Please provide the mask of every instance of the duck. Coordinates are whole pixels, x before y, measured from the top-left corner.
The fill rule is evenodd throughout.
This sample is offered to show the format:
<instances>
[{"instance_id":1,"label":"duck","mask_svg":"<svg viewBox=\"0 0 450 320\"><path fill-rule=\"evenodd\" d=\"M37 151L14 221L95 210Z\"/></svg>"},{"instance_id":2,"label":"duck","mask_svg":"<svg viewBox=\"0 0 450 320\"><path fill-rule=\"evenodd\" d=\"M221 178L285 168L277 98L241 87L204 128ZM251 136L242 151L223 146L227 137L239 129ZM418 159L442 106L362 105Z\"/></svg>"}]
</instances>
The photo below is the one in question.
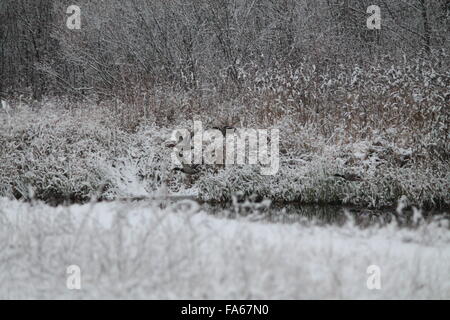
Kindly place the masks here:
<instances>
[{"instance_id":1,"label":"duck","mask_svg":"<svg viewBox=\"0 0 450 320\"><path fill-rule=\"evenodd\" d=\"M201 170L201 168L199 164L191 164L191 165L183 163L181 168L177 167L174 168L173 171L179 171L188 175L193 175L198 174Z\"/></svg>"},{"instance_id":2,"label":"duck","mask_svg":"<svg viewBox=\"0 0 450 320\"><path fill-rule=\"evenodd\" d=\"M213 129L218 130L223 134L221 135L226 136L227 130L233 130L233 132L236 128L232 126L224 125L226 126L215 126L211 128Z\"/></svg>"},{"instance_id":3,"label":"duck","mask_svg":"<svg viewBox=\"0 0 450 320\"><path fill-rule=\"evenodd\" d=\"M345 180L354 182L357 181L361 181L363 180L359 175L351 173L347 173L343 174L335 174L332 176L336 177L341 178Z\"/></svg>"},{"instance_id":4,"label":"duck","mask_svg":"<svg viewBox=\"0 0 450 320\"><path fill-rule=\"evenodd\" d=\"M185 141L184 140L183 136L179 136L177 141L173 140L169 140L164 142L164 146L167 148L168 148L172 149L181 144L184 144L189 145L194 135L191 131L189 140Z\"/></svg>"}]
</instances>

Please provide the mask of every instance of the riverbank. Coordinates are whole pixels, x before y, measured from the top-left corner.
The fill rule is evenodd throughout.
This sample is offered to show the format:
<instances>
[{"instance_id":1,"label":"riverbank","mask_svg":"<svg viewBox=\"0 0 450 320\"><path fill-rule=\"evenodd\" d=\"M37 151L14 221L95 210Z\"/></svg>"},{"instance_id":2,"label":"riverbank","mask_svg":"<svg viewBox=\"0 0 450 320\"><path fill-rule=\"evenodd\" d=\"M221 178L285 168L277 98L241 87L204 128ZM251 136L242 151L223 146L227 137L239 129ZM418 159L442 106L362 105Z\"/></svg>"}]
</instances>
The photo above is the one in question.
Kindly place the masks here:
<instances>
[{"instance_id":1,"label":"riverbank","mask_svg":"<svg viewBox=\"0 0 450 320\"><path fill-rule=\"evenodd\" d=\"M258 166L244 165L202 171L197 175L188 177L182 173L174 171L171 156L172 149L165 147L174 129L189 128L189 121L170 127L161 127L150 121L145 121L133 131L124 130L119 124L116 116L100 106L81 106L70 108L55 100L49 100L36 111L27 105L22 105L9 114L0 114L0 140L2 147L0 151L0 196L21 199L39 199L56 204L66 202L71 203L88 201L94 198L109 200L132 197L151 196L155 190L166 189L169 194L194 196L203 201L222 202L231 202L234 196L279 202L293 202L307 204L345 204L376 208L394 206L402 196L407 198L411 205L424 208L447 208L450 204L450 176L448 159L424 151L420 145L407 145L399 143L398 132L394 128L365 139L344 140L346 133L337 127L332 139L320 134L313 127L298 131L304 138L289 149L286 139L292 140L292 127L277 125L281 133L280 169L275 176L262 176ZM301 146L307 142L310 147Z\"/></svg>"}]
</instances>

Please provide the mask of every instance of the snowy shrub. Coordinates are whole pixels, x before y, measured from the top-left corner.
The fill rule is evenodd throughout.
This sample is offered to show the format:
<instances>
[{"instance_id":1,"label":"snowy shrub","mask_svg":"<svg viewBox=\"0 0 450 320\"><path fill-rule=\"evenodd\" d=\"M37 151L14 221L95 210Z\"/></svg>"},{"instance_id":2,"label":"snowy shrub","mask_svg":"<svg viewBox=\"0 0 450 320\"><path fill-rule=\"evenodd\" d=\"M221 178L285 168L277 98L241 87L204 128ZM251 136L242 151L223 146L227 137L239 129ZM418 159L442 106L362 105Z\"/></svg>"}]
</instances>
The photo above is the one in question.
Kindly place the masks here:
<instances>
[{"instance_id":1,"label":"snowy shrub","mask_svg":"<svg viewBox=\"0 0 450 320\"><path fill-rule=\"evenodd\" d=\"M287 161L274 176L261 176L257 167L232 167L224 170L215 175L204 175L198 181L199 195L203 200L224 201L230 201L234 195L239 194L275 201L286 202L338 204L348 204L373 207L393 206L402 195L412 199L417 206L430 207L445 207L450 205L449 191L450 185L450 173L443 167L436 169L424 167L398 167L390 163L383 163L362 161L354 163L350 166L345 165L332 155L315 156L311 154L310 161ZM350 181L337 175L341 175L351 173L357 177L356 181ZM341 156L346 154L341 152Z\"/></svg>"},{"instance_id":2,"label":"snowy shrub","mask_svg":"<svg viewBox=\"0 0 450 320\"><path fill-rule=\"evenodd\" d=\"M160 159L164 156L161 151L163 138L157 134L165 131L157 129L142 129L138 134L132 135L117 128L115 120L102 110L97 110L93 108L79 109L71 111L54 106L53 103L49 103L36 113L26 108L12 117L4 120L0 132L1 147L0 152L0 194L26 199L35 198L58 203L64 201L85 201L94 197L107 198L141 196L161 185L167 178L167 161Z\"/></svg>"}]
</instances>

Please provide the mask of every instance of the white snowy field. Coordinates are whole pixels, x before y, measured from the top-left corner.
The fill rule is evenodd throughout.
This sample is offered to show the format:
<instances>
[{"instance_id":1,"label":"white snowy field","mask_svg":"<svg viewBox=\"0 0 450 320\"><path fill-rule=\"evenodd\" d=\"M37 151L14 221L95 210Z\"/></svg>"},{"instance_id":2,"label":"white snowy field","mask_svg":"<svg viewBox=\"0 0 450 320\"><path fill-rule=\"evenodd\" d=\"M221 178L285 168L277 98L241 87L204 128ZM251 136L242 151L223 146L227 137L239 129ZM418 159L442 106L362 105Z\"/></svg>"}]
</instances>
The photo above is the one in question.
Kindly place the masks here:
<instances>
[{"instance_id":1,"label":"white snowy field","mask_svg":"<svg viewBox=\"0 0 450 320\"><path fill-rule=\"evenodd\" d=\"M183 202L166 206L156 203L128 203L118 202L52 207L39 203L23 203L0 197L0 299L43 299L135 298L156 299L304 299L318 298L331 299L393 299L450 299L450 234L448 226L440 226L436 223L423 225L414 230L400 229L393 224L382 228L359 229L350 223L342 227L299 224L273 224L241 218L232 220L208 215L193 202ZM66 272L69 265L78 265L81 271L81 290L69 290L66 285L68 276ZM366 283L369 276L367 269L372 264L380 267L381 290L369 290Z\"/></svg>"}]
</instances>

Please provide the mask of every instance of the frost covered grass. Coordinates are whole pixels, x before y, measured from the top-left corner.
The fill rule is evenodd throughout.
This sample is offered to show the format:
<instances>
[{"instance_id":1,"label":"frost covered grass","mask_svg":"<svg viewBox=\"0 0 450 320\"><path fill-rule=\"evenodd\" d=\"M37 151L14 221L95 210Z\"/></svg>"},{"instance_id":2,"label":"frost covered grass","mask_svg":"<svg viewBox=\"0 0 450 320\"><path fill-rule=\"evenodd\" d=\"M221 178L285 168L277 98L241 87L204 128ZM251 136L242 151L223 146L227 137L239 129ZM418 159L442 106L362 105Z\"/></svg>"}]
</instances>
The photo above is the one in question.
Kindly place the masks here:
<instances>
[{"instance_id":1,"label":"frost covered grass","mask_svg":"<svg viewBox=\"0 0 450 320\"><path fill-rule=\"evenodd\" d=\"M363 298L450 299L450 234L447 226L435 222L421 225L414 229L400 229L393 223L385 227L360 229L350 222L342 227L298 223L280 224L250 221L246 218L229 219L208 215L193 202L185 202L163 205L157 202L122 203L118 202L53 207L37 202L25 203L0 197L0 298L40 298L84 299L91 298L211 299L258 299ZM81 290L68 290L66 268L71 265L78 265L81 270ZM366 272L369 265L378 265L381 271L381 290L368 290L366 283L369 276Z\"/></svg>"},{"instance_id":2,"label":"frost covered grass","mask_svg":"<svg viewBox=\"0 0 450 320\"><path fill-rule=\"evenodd\" d=\"M59 102L46 101L40 110L32 110L26 105L16 109L13 116L0 115L1 124L0 129L0 195L24 199L41 199L53 203L58 203L62 201L81 202L94 198L105 199L143 195L167 180L170 164L170 152L162 148L165 136L169 135L169 130L149 127L135 135L118 128L117 118L110 116L105 108L78 108L72 109L62 107Z\"/></svg>"},{"instance_id":3,"label":"frost covered grass","mask_svg":"<svg viewBox=\"0 0 450 320\"><path fill-rule=\"evenodd\" d=\"M415 204L421 207L445 207L449 205L450 173L444 168L440 171L435 171L428 168L398 168L386 165L368 170L354 166L352 172L357 168L362 181L349 181L333 175L349 169L326 157L314 157L315 159L302 164L288 165L281 166L280 171L276 176L259 176L258 169L250 166L223 170L218 174L208 174L201 178L198 184L200 197L208 201L228 201L236 194L263 199L270 199L277 202L296 202L306 204L349 204L373 208L388 207L393 206L400 197L405 196Z\"/></svg>"},{"instance_id":4,"label":"frost covered grass","mask_svg":"<svg viewBox=\"0 0 450 320\"><path fill-rule=\"evenodd\" d=\"M184 175L174 172L169 149L165 147L165 142L170 139L171 129L158 126L154 123L145 122L133 132L121 129L116 117L109 115L105 108L83 107L69 109L58 106L58 101L49 101L35 112L25 105L10 116L0 115L2 123L0 130L0 195L12 198L30 199L34 198L44 200L50 203L73 202L83 202L94 198L107 199L147 196L164 185L173 193L183 192L195 195L204 200L221 202L230 201L235 193L281 202L322 203L339 203L375 207L392 206L402 196L406 196L413 204L423 207L445 207L449 205L450 174L448 160L413 152L396 145L394 135L380 135L376 138L344 143L329 143L315 131L305 129L303 143L309 142L315 148L302 151L298 148L281 155L281 168L276 176L263 176L259 174L259 168L250 166L235 166L203 173L193 178L192 184L187 184ZM356 174L361 177L361 181L348 181L334 175L348 173ZM426 156L426 162L419 159Z\"/></svg>"},{"instance_id":5,"label":"frost covered grass","mask_svg":"<svg viewBox=\"0 0 450 320\"><path fill-rule=\"evenodd\" d=\"M172 193L189 193L209 201L230 201L236 193L282 202L321 203L336 203L375 207L393 206L404 195L416 206L427 208L450 207L450 162L448 88L449 72L439 60L418 59L394 66L385 65L343 67L318 73L316 66L303 62L296 67L276 66L262 74L254 64L240 70L241 88L231 87L224 91L187 91L156 87L150 92L132 91L124 98L107 101L76 103L54 98L42 101L39 108L12 102L10 113L0 112L0 196L25 199L35 198L54 203L146 196L165 185ZM258 169L250 166L204 171L189 181L180 173L174 172L169 149L164 146L174 129L191 128L194 119L203 121L205 126L231 125L244 128L280 129L281 168L276 176L262 177ZM358 175L358 181L350 181L335 176Z\"/></svg>"}]
</instances>

